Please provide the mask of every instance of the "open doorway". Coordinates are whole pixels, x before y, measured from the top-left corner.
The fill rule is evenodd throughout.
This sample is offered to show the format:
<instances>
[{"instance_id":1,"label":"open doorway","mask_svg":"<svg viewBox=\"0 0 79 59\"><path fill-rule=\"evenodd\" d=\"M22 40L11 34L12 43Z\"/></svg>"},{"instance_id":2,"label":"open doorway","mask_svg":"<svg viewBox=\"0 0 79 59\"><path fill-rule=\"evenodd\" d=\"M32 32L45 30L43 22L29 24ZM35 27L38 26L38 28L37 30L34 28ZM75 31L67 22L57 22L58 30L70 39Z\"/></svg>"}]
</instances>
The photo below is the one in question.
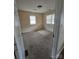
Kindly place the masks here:
<instances>
[{"instance_id":1,"label":"open doorway","mask_svg":"<svg viewBox=\"0 0 79 59\"><path fill-rule=\"evenodd\" d=\"M16 0L16 1L18 8L18 12L21 28L21 33L23 37L24 48L25 48L26 59L51 59L52 50L53 42L53 36L54 38L53 32L55 21L55 16L56 10L54 9L56 9L55 5L56 1L54 0Z\"/></svg>"}]
</instances>

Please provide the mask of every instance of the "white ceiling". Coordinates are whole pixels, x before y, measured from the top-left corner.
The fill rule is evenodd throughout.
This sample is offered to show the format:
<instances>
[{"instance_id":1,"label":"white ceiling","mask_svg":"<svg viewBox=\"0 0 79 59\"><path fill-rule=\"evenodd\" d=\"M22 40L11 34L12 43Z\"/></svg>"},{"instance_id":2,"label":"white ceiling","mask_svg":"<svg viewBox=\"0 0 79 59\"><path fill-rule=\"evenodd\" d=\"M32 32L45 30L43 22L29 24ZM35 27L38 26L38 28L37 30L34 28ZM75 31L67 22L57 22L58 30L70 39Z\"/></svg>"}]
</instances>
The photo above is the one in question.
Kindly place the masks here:
<instances>
[{"instance_id":1,"label":"white ceiling","mask_svg":"<svg viewBox=\"0 0 79 59\"><path fill-rule=\"evenodd\" d=\"M17 3L19 10L29 11L33 12L42 13L46 12L50 10L55 10L55 0L17 0ZM37 8L38 5L42 5L42 8Z\"/></svg>"}]
</instances>

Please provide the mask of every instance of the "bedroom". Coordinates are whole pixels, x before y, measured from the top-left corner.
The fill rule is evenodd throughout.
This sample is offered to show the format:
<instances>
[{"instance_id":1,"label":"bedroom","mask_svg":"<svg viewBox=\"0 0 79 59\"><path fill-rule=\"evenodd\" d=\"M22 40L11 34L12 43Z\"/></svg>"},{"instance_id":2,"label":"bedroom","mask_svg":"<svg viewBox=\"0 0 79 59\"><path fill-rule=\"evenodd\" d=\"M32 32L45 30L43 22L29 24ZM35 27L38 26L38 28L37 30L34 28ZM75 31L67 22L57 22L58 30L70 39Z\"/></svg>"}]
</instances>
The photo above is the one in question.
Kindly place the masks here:
<instances>
[{"instance_id":1,"label":"bedroom","mask_svg":"<svg viewBox=\"0 0 79 59\"><path fill-rule=\"evenodd\" d=\"M45 54L42 52L41 51L46 51L44 50L48 51L52 51L51 50L47 50L51 47L52 48L51 44L52 46L52 38L51 38L53 35L52 36L53 32L52 34L53 30L53 26L51 25L54 25L54 20L53 22L54 18L53 20L54 14L54 13L47 14L47 15L42 13L38 13L23 11L19 11L20 18L21 24L22 27L21 27L23 35L24 41L24 45L26 50L28 50L29 52L29 53L28 57L29 56L31 55L29 54L34 55L33 58L32 56L29 58L32 58L36 59L40 57L42 59L45 58L46 54L47 54L48 57L49 53L50 52L45 53ZM37 52L38 51L40 51L40 54L39 52L40 56L39 56ZM52 24L51 21L47 21L50 20L51 20L52 17ZM32 51L34 51L33 54L31 52ZM36 54L35 56L34 54L35 52ZM29 50L31 49L31 50L30 52ZM46 57L47 59L49 58L47 57ZM37 47L38 45L38 49ZM41 50L38 50L39 49ZM37 56L39 57L36 57Z\"/></svg>"}]
</instances>

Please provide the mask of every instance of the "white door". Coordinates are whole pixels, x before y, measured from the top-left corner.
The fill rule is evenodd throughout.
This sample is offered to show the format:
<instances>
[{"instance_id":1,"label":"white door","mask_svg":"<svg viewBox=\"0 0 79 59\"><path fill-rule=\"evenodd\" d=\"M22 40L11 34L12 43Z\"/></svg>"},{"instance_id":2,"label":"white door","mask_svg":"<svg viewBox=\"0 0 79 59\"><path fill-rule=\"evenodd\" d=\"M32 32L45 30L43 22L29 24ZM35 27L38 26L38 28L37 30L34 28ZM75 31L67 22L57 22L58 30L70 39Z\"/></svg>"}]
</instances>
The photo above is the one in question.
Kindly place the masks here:
<instances>
[{"instance_id":1,"label":"white door","mask_svg":"<svg viewBox=\"0 0 79 59\"><path fill-rule=\"evenodd\" d=\"M25 58L24 50L25 52L24 47L22 36L21 33L20 23L18 14L17 9L16 1L14 1L14 35L17 47L18 51L18 54L19 58L17 59L25 59Z\"/></svg>"}]
</instances>

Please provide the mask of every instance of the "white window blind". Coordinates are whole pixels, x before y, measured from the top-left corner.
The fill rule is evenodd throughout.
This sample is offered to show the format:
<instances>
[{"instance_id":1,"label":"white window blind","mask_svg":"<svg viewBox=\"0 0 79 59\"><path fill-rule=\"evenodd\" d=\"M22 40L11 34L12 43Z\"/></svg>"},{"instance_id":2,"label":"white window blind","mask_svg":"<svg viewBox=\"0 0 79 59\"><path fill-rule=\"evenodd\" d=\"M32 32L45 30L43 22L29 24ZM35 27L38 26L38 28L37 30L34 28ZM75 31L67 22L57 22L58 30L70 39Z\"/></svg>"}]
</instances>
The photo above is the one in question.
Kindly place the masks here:
<instances>
[{"instance_id":1,"label":"white window blind","mask_svg":"<svg viewBox=\"0 0 79 59\"><path fill-rule=\"evenodd\" d=\"M36 16L30 16L30 24L32 25L36 24Z\"/></svg>"},{"instance_id":2,"label":"white window blind","mask_svg":"<svg viewBox=\"0 0 79 59\"><path fill-rule=\"evenodd\" d=\"M54 22L55 14L51 14L53 15L47 15L46 18L46 24L54 24Z\"/></svg>"}]
</instances>

